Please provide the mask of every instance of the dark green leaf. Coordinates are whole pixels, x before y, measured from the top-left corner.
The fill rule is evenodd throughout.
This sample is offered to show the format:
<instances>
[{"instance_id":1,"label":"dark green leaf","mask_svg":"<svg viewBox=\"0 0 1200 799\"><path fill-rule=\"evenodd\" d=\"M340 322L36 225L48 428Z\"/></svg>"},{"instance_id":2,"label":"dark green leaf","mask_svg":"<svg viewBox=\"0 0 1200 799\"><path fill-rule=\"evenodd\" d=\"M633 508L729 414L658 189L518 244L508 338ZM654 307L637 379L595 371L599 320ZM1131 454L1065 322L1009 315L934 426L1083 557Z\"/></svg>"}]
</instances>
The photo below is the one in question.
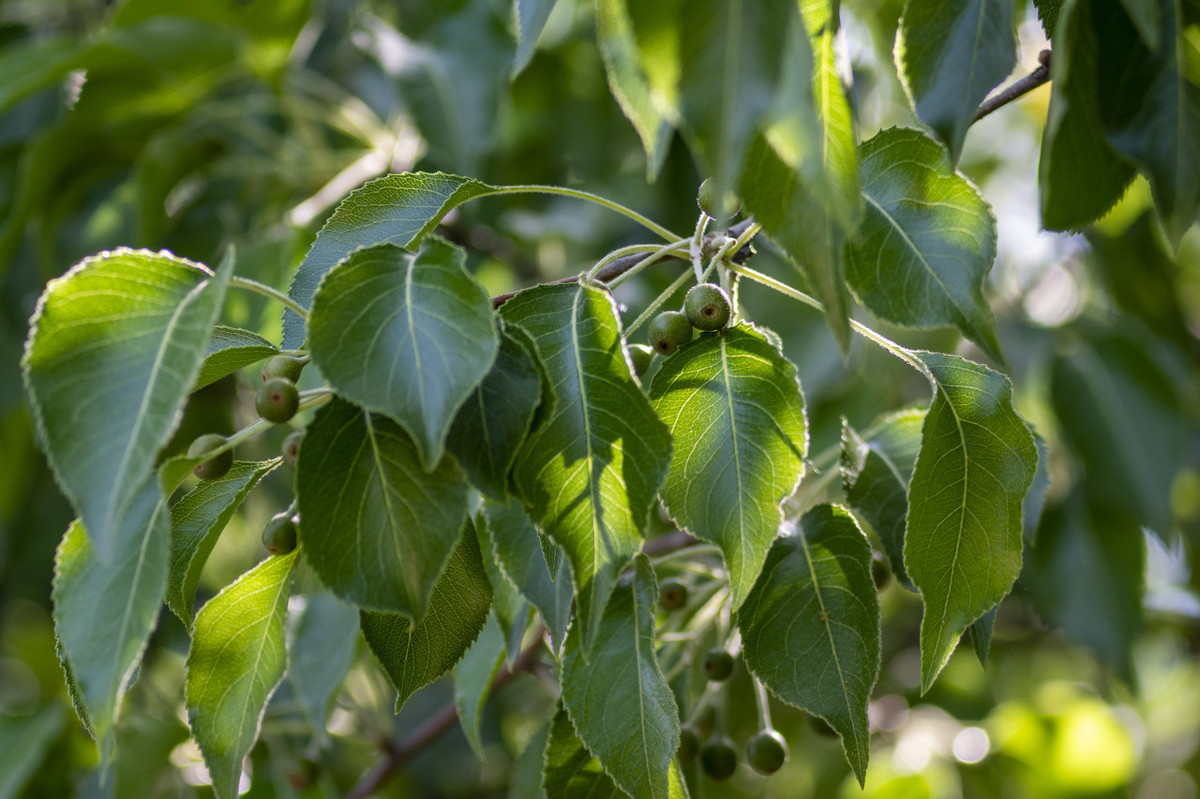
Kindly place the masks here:
<instances>
[{"instance_id":1,"label":"dark green leaf","mask_svg":"<svg viewBox=\"0 0 1200 799\"><path fill-rule=\"evenodd\" d=\"M255 488L260 480L276 468L282 462L277 458L263 462L235 462L227 474L216 480L199 481L196 487L171 507L170 514L171 528L169 566L165 597L166 604L187 627L191 627L194 596L201 572L223 529L247 495Z\"/></svg>"},{"instance_id":2,"label":"dark green leaf","mask_svg":"<svg viewBox=\"0 0 1200 799\"><path fill-rule=\"evenodd\" d=\"M534 53L537 40L556 3L556 0L514 0L515 12L518 25L518 45L511 72L510 78L515 79L528 64Z\"/></svg>"},{"instance_id":3,"label":"dark green leaf","mask_svg":"<svg viewBox=\"0 0 1200 799\"><path fill-rule=\"evenodd\" d=\"M233 582L202 607L196 616L187 663L186 698L190 728L210 771L213 789L218 799L236 798L243 760L257 739L264 707L286 670L285 626L292 571L299 552L266 559Z\"/></svg>"},{"instance_id":4,"label":"dark green leaf","mask_svg":"<svg viewBox=\"0 0 1200 799\"><path fill-rule=\"evenodd\" d=\"M456 413L491 368L500 341L486 291L465 270L465 252L433 236L423 240L415 256L389 243L356 251L325 276L313 298L309 332L313 360L340 395L370 411L386 414L406 429L420 450L425 467L431 471L442 458L446 435Z\"/></svg>"},{"instance_id":5,"label":"dark green leaf","mask_svg":"<svg viewBox=\"0 0 1200 799\"><path fill-rule=\"evenodd\" d=\"M12 105L33 92L51 85L64 77L81 63L89 43L81 38L42 38L28 37L16 42L7 41L0 62L0 112L7 111Z\"/></svg>"},{"instance_id":6,"label":"dark green leaf","mask_svg":"<svg viewBox=\"0 0 1200 799\"><path fill-rule=\"evenodd\" d=\"M530 616L530 604L504 572L494 554L495 549L491 535L490 527L481 510L474 518L475 529L479 542L483 564L489 581L493 588L493 612L500 626L508 635L508 655L514 658L519 651Z\"/></svg>"},{"instance_id":7,"label":"dark green leaf","mask_svg":"<svg viewBox=\"0 0 1200 799\"><path fill-rule=\"evenodd\" d=\"M683 346L660 366L649 391L655 410L667 424L675 441L675 452L661 495L671 517L680 527L721 547L729 574L732 605L736 610L754 585L782 519L781 503L794 492L804 471L807 437L804 404L795 368L782 354L778 345L751 324L741 324L720 334L703 336Z\"/></svg>"},{"instance_id":8,"label":"dark green leaf","mask_svg":"<svg viewBox=\"0 0 1200 799\"><path fill-rule=\"evenodd\" d=\"M327 720L330 706L357 653L359 634L358 611L323 590L304 595L304 605L289 636L289 660L287 678L293 696L312 725L314 737L321 741L328 741Z\"/></svg>"},{"instance_id":9,"label":"dark green leaf","mask_svg":"<svg viewBox=\"0 0 1200 799\"><path fill-rule=\"evenodd\" d=\"M866 211L858 232L847 248L847 280L861 302L879 317L901 325L918 327L955 326L993 361L1004 363L994 319L983 292L983 284L996 256L996 223L988 205L966 178L955 172L943 148L919 131L893 128L878 134L860 147L861 171Z\"/></svg>"},{"instance_id":10,"label":"dark green leaf","mask_svg":"<svg viewBox=\"0 0 1200 799\"><path fill-rule=\"evenodd\" d=\"M366 412L336 397L309 424L297 464L296 491L301 520L300 533L308 563L332 592L355 605L407 614L419 620L424 615L429 596L460 536L469 489L462 471L451 458L445 458L434 472L424 471L415 445L401 427L386 417Z\"/></svg>"},{"instance_id":11,"label":"dark green leaf","mask_svg":"<svg viewBox=\"0 0 1200 799\"><path fill-rule=\"evenodd\" d=\"M1161 19L1166 10L1157 0L1121 0L1121 4L1146 46L1152 50L1157 50L1160 42L1161 28Z\"/></svg>"},{"instance_id":12,"label":"dark green leaf","mask_svg":"<svg viewBox=\"0 0 1200 799\"><path fill-rule=\"evenodd\" d=\"M471 179L440 173L407 173L385 176L364 185L347 196L322 228L294 276L288 294L307 309L322 278L334 265L358 248L387 243L410 249L436 227L444 215L463 202L496 191L493 187ZM291 349L298 348L305 342L306 332L303 319L289 310L285 313L283 347Z\"/></svg>"},{"instance_id":13,"label":"dark green leaf","mask_svg":"<svg viewBox=\"0 0 1200 799\"><path fill-rule=\"evenodd\" d=\"M617 308L605 290L573 283L542 286L524 291L502 306L502 318L528 334L548 382L552 404L523 445L514 468L514 481L538 525L562 547L571 562L585 647L589 649L610 591L627 560L639 550L643 532L670 455L671 438L630 373L621 338Z\"/></svg>"},{"instance_id":14,"label":"dark green leaf","mask_svg":"<svg viewBox=\"0 0 1200 799\"><path fill-rule=\"evenodd\" d=\"M505 635L494 614L489 614L487 621L478 637L454 668L454 699L460 724L471 747L480 758L484 759L484 750L480 730L481 716L492 682L504 661L506 646Z\"/></svg>"},{"instance_id":15,"label":"dark green leaf","mask_svg":"<svg viewBox=\"0 0 1200 799\"><path fill-rule=\"evenodd\" d=\"M949 4L943 0L907 0L896 41L896 63L919 118L933 129L949 150L952 163L957 163L967 131L980 104L992 89L1008 76L1016 65L1017 42L1015 32L1012 0L963 0Z\"/></svg>"},{"instance_id":16,"label":"dark green leaf","mask_svg":"<svg viewBox=\"0 0 1200 799\"><path fill-rule=\"evenodd\" d=\"M795 534L777 539L769 554L762 575L740 610L738 620L747 665L771 692L786 702L825 719L841 737L846 756L861 786L865 777L869 753L867 703L880 671L880 613L872 574L870 545L850 514L837 506L821 505L812 509L800 520Z\"/></svg>"},{"instance_id":17,"label":"dark green leaf","mask_svg":"<svg viewBox=\"0 0 1200 799\"><path fill-rule=\"evenodd\" d=\"M211 281L205 267L162 253L121 249L86 259L47 286L35 313L23 362L27 387L47 455L62 488L75 507L100 559L115 553L123 520L144 484L154 487L153 472L156 457L178 423L181 409L199 370L209 332L217 316L232 269L233 258L226 258Z\"/></svg>"},{"instance_id":18,"label":"dark green leaf","mask_svg":"<svg viewBox=\"0 0 1200 799\"><path fill-rule=\"evenodd\" d=\"M879 538L897 581L911 590L915 589L905 570L903 560L904 538L908 507L908 488L921 440L921 430L926 411L913 409L889 414L872 425L871 429L861 436L843 421L843 445L841 465L847 504L869 524Z\"/></svg>"},{"instance_id":19,"label":"dark green leaf","mask_svg":"<svg viewBox=\"0 0 1200 799\"><path fill-rule=\"evenodd\" d=\"M579 736L588 750L596 755L608 776L633 797L668 797L668 767L679 744L679 717L675 699L655 656L655 606L659 595L652 565L644 554L636 558L632 585L619 584L609 597L590 658L585 657L577 634L569 635L562 667L562 699ZM613 712L613 708L625 708L625 712Z\"/></svg>"},{"instance_id":20,"label":"dark green leaf","mask_svg":"<svg viewBox=\"0 0 1200 799\"><path fill-rule=\"evenodd\" d=\"M1056 34L1061 8L1066 0L1034 0L1038 15L1043 25L1047 38L1053 40ZM1055 43L1057 48L1059 43L1056 39Z\"/></svg>"},{"instance_id":21,"label":"dark green leaf","mask_svg":"<svg viewBox=\"0 0 1200 799\"><path fill-rule=\"evenodd\" d=\"M986 668L989 655L996 617L999 606L996 605L968 627L967 633L976 656L981 665Z\"/></svg>"},{"instance_id":22,"label":"dark green leaf","mask_svg":"<svg viewBox=\"0 0 1200 799\"><path fill-rule=\"evenodd\" d=\"M206 386L221 378L278 353L278 349L264 338L251 331L218 325L214 327L209 338L203 364L192 388L193 391Z\"/></svg>"},{"instance_id":23,"label":"dark green leaf","mask_svg":"<svg viewBox=\"0 0 1200 799\"><path fill-rule=\"evenodd\" d=\"M528 432L541 397L541 383L535 362L512 335L504 334L491 369L469 396L452 423L446 441L446 447L463 467L471 481L479 490L491 497L502 499L507 496L509 474L519 448Z\"/></svg>"},{"instance_id":24,"label":"dark green leaf","mask_svg":"<svg viewBox=\"0 0 1200 799\"><path fill-rule=\"evenodd\" d=\"M449 672L467 651L485 625L492 599L492 589L483 566L477 539L472 526L469 522L430 598L428 615L414 625L408 617L397 614L361 611L360 621L364 637L398 692L396 707L397 713L414 692Z\"/></svg>"},{"instance_id":25,"label":"dark green leaf","mask_svg":"<svg viewBox=\"0 0 1200 799\"><path fill-rule=\"evenodd\" d=\"M1022 555L1022 508L1036 471L1037 453L1031 432L1012 407L1012 384L1002 375L957 356L928 352L913 352L925 368L935 393L923 427L921 445L910 484L904 559L908 575L921 592L924 609L921 630L922 693L927 691L949 658L964 630L1006 596L1020 571Z\"/></svg>"}]
</instances>

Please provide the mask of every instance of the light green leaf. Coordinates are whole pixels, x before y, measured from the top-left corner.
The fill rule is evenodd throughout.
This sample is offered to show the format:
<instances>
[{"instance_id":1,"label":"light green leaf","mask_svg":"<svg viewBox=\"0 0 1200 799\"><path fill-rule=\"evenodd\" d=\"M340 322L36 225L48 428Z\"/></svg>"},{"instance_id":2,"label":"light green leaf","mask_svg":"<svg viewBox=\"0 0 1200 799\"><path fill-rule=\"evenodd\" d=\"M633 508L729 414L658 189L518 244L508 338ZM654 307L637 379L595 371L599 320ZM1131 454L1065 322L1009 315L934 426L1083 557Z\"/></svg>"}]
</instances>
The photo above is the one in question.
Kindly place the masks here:
<instances>
[{"instance_id":1,"label":"light green leaf","mask_svg":"<svg viewBox=\"0 0 1200 799\"><path fill-rule=\"evenodd\" d=\"M1078 0L1063 4L1051 67L1051 93L1039 163L1039 180L1041 223L1047 230L1075 230L1087 225L1102 215L1120 199L1135 174L1134 166L1115 152L1105 138L1099 116L1098 71L1103 52L1100 33L1096 29L1096 13L1090 0Z\"/></svg>"},{"instance_id":2,"label":"light green leaf","mask_svg":"<svg viewBox=\"0 0 1200 799\"><path fill-rule=\"evenodd\" d=\"M453 669L454 687L454 699L460 724L469 743L481 760L485 757L480 730L481 715L493 680L505 658L506 638L494 614L489 614L486 623L478 637Z\"/></svg>"},{"instance_id":3,"label":"light green leaf","mask_svg":"<svg viewBox=\"0 0 1200 799\"><path fill-rule=\"evenodd\" d=\"M83 260L60 278L51 281L38 302L22 364L33 410L49 460L61 487L78 512L94 546L96 556L106 560L116 552L122 524L143 485L154 486L153 472L156 456L178 424L182 408L201 365L210 329L216 320L234 263L227 257L212 280L206 268L165 253L120 249Z\"/></svg>"},{"instance_id":4,"label":"light green leaf","mask_svg":"<svg viewBox=\"0 0 1200 799\"><path fill-rule=\"evenodd\" d=\"M1032 434L1012 407L1012 385L1005 376L956 356L930 352L912 352L925 368L935 393L922 430L922 443L911 478L904 558L907 574L921 593L924 607L920 637L923 693L927 691L951 655L964 629L1007 596L1022 567L1022 508L1036 471L1037 453Z\"/></svg>"},{"instance_id":5,"label":"light green leaf","mask_svg":"<svg viewBox=\"0 0 1200 799\"><path fill-rule=\"evenodd\" d=\"M318 741L328 741L327 720L330 706L357 653L359 636L358 610L323 590L304 595L304 606L290 631L288 648L290 655L287 676L293 696L312 725L314 735Z\"/></svg>"},{"instance_id":6,"label":"light green leaf","mask_svg":"<svg viewBox=\"0 0 1200 799\"><path fill-rule=\"evenodd\" d=\"M651 403L670 429L676 449L661 494L670 516L682 528L721 547L727 567L733 608L738 608L754 585L783 517L780 504L794 492L804 471L807 437L804 404L795 367L783 357L778 345L751 324L741 324L718 335L705 335L683 346L658 369L650 388Z\"/></svg>"},{"instance_id":7,"label":"light green leaf","mask_svg":"<svg viewBox=\"0 0 1200 799\"><path fill-rule=\"evenodd\" d=\"M473 485L488 496L503 499L508 493L508 478L519 447L528 433L534 414L541 399L541 384L536 365L524 348L514 337L506 333L501 336L499 349L491 369L469 396L453 420L446 441L446 448L464 468Z\"/></svg>"},{"instance_id":8,"label":"light green leaf","mask_svg":"<svg viewBox=\"0 0 1200 799\"><path fill-rule=\"evenodd\" d=\"M279 350L266 339L251 331L218 325L212 331L207 345L204 362L192 388L193 392L245 367L277 354Z\"/></svg>"},{"instance_id":9,"label":"light green leaf","mask_svg":"<svg viewBox=\"0 0 1200 799\"><path fill-rule=\"evenodd\" d=\"M238 578L203 606L196 616L187 662L186 696L189 724L209 770L217 799L233 799L238 796L238 785L243 760L258 737L263 710L286 670L285 626L292 571L298 556L298 551L269 558Z\"/></svg>"},{"instance_id":10,"label":"light green leaf","mask_svg":"<svg viewBox=\"0 0 1200 799\"><path fill-rule=\"evenodd\" d=\"M30 715L18 716L0 715L0 799L16 799L21 796L27 783L39 770L49 750L62 731L64 720L64 712L58 704L51 704Z\"/></svg>"},{"instance_id":11,"label":"light green leaf","mask_svg":"<svg viewBox=\"0 0 1200 799\"><path fill-rule=\"evenodd\" d=\"M879 675L881 646L880 613L871 568L871 550L866 538L845 508L819 504L800 519L795 534L779 538L772 547L761 577L737 615L747 665L769 690L784 701L823 718L841 736L845 754L861 786L864 780L870 752L867 704Z\"/></svg>"},{"instance_id":12,"label":"light green leaf","mask_svg":"<svg viewBox=\"0 0 1200 799\"><path fill-rule=\"evenodd\" d=\"M488 500L484 502L482 516L493 545L496 559L505 576L539 612L550 633L553 647L560 652L564 643L574 595L570 578L569 563L559 556L552 567L544 555L543 543L557 552L557 547L551 542L541 540L543 535L539 532L518 500L511 498L504 503Z\"/></svg>"},{"instance_id":13,"label":"light green leaf","mask_svg":"<svg viewBox=\"0 0 1200 799\"><path fill-rule=\"evenodd\" d=\"M515 79L524 69L532 58L538 38L548 19L555 5L557 0L514 0L514 9L517 22L518 43L509 79Z\"/></svg>"},{"instance_id":14,"label":"light green leaf","mask_svg":"<svg viewBox=\"0 0 1200 799\"><path fill-rule=\"evenodd\" d=\"M227 474L218 479L201 481L186 495L170 508L171 527L169 565L165 597L166 604L187 627L191 627L194 596L202 569L225 526L245 498L257 485L259 481L278 466L282 460L277 458L263 462L235 462Z\"/></svg>"},{"instance_id":15,"label":"light green leaf","mask_svg":"<svg viewBox=\"0 0 1200 799\"><path fill-rule=\"evenodd\" d=\"M996 223L988 205L965 177L955 172L943 148L919 131L893 128L879 133L860 148L862 182L867 209L858 232L847 248L847 280L861 302L875 314L897 324L919 327L955 326L995 362L1004 363L994 318L983 292L983 284L996 256Z\"/></svg>"},{"instance_id":16,"label":"light green leaf","mask_svg":"<svg viewBox=\"0 0 1200 799\"><path fill-rule=\"evenodd\" d=\"M356 251L326 275L313 298L309 329L312 359L341 396L370 411L386 414L406 429L418 447L427 470L432 470L442 458L446 435L456 413L490 369L500 343L487 291L465 271L465 251L438 238L425 238L415 256L389 243Z\"/></svg>"},{"instance_id":17,"label":"light green leaf","mask_svg":"<svg viewBox=\"0 0 1200 799\"><path fill-rule=\"evenodd\" d=\"M336 397L309 423L297 465L296 488L298 506L303 522L299 531L308 563L332 593L356 605L423 618L431 591L460 537L469 489L462 471L451 458L444 459L432 473L422 467L415 444L401 427L386 417L369 413Z\"/></svg>"},{"instance_id":18,"label":"light green leaf","mask_svg":"<svg viewBox=\"0 0 1200 799\"><path fill-rule=\"evenodd\" d=\"M679 745L679 716L674 696L661 671L655 653L655 605L659 594L653 568L645 554L638 554L631 586L621 582L609 597L590 658L582 651L578 634L569 635L562 667L562 700L585 747L597 757L607 773L625 791L635 797L668 797L667 769ZM626 712L613 712L613 708L624 708Z\"/></svg>"},{"instance_id":19,"label":"light green leaf","mask_svg":"<svg viewBox=\"0 0 1200 799\"><path fill-rule=\"evenodd\" d=\"M908 488L921 440L921 430L925 417L925 410L913 409L886 415L861 436L843 419L843 444L841 467L847 504L869 524L879 538L897 581L911 590L916 590L904 569L903 554L905 529L908 507Z\"/></svg>"},{"instance_id":20,"label":"light green leaf","mask_svg":"<svg viewBox=\"0 0 1200 799\"><path fill-rule=\"evenodd\" d=\"M908 0L897 33L895 57L901 77L919 118L933 129L949 151L952 164L958 162L967 131L980 104L992 89L1007 77L1015 68L1017 47L1012 0Z\"/></svg>"},{"instance_id":21,"label":"light green leaf","mask_svg":"<svg viewBox=\"0 0 1200 799\"><path fill-rule=\"evenodd\" d=\"M366 611L360 612L360 623L365 639L398 692L395 710L399 711L414 692L449 672L467 651L485 625L492 599L492 589L485 572L475 531L469 520L460 540L430 598L428 615L415 624L404 615Z\"/></svg>"},{"instance_id":22,"label":"light green leaf","mask_svg":"<svg viewBox=\"0 0 1200 799\"><path fill-rule=\"evenodd\" d=\"M530 339L547 380L552 403L524 443L514 468L514 481L536 523L562 547L571 563L585 648L589 648L617 575L638 548L670 455L671 438L630 373L622 343L616 306L607 291L573 283L541 286L522 292L501 307L504 321L521 329Z\"/></svg>"},{"instance_id":23,"label":"light green leaf","mask_svg":"<svg viewBox=\"0 0 1200 799\"><path fill-rule=\"evenodd\" d=\"M388 243L408 249L419 243L451 209L471 199L493 193L495 188L471 179L439 173L406 173L386 176L367 183L346 197L318 233L314 242L292 279L289 296L307 309L323 276L348 255L359 248ZM291 350L302 346L306 337L304 321L292 311L286 311L284 318L283 346Z\"/></svg>"}]
</instances>

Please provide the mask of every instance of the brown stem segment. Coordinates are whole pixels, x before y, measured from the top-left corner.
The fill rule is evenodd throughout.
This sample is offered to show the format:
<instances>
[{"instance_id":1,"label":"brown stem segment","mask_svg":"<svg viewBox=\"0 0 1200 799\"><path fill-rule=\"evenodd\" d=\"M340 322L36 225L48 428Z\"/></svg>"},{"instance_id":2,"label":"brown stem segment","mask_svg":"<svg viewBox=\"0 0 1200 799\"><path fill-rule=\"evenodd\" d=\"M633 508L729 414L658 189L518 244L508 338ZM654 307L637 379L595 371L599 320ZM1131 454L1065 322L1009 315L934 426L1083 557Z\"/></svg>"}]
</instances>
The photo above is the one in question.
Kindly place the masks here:
<instances>
[{"instance_id":1,"label":"brown stem segment","mask_svg":"<svg viewBox=\"0 0 1200 799\"><path fill-rule=\"evenodd\" d=\"M973 119L976 122L1002 107L1016 100L1050 80L1051 50L1042 50L1038 55L1039 66L1030 73L984 101L979 107Z\"/></svg>"}]
</instances>

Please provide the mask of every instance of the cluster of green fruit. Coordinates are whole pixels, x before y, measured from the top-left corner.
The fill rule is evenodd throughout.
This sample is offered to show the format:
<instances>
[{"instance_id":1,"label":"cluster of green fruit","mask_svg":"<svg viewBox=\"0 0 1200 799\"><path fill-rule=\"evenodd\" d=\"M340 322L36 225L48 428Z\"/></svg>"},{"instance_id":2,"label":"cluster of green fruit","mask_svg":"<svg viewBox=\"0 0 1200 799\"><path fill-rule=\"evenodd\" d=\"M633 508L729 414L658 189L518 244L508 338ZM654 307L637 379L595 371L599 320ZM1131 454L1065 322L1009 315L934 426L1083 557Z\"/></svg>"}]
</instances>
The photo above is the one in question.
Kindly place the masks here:
<instances>
[{"instance_id":1,"label":"cluster of green fruit","mask_svg":"<svg viewBox=\"0 0 1200 799\"><path fill-rule=\"evenodd\" d=\"M712 717L702 715L699 724L682 724L676 757L681 764L686 766L698 760L704 774L714 781L722 781L731 777L736 770L738 759L737 749L725 734L713 735ZM767 724L748 741L745 754L746 761L757 773L770 776L782 768L788 757L788 747L783 736ZM704 655L702 668L707 680L714 683L722 683L729 680L735 669L735 657L725 648L714 648ZM688 587L678 580L668 579L660 584L659 604L665 611L675 611L687 606Z\"/></svg>"},{"instance_id":2,"label":"cluster of green fruit","mask_svg":"<svg viewBox=\"0 0 1200 799\"><path fill-rule=\"evenodd\" d=\"M268 360L261 371L262 384L257 391L255 401L256 412L264 419L275 424L286 423L294 417L299 407L299 393L295 383L304 368L305 361L281 354ZM186 457L203 459L192 471L203 480L216 480L226 475L234 464L234 454L228 438L215 432L196 437L188 448ZM263 544L271 554L286 554L296 548L296 518L291 512L283 512L272 518L263 531ZM283 442L281 454L284 462L294 469L297 461L303 431L293 431Z\"/></svg>"},{"instance_id":3,"label":"cluster of green fruit","mask_svg":"<svg viewBox=\"0 0 1200 799\"><path fill-rule=\"evenodd\" d=\"M652 349L665 357L671 355L683 344L691 340L695 329L704 332L719 331L728 324L731 316L731 304L728 294L720 286L710 283L701 283L691 288L685 296L683 311L668 311L658 314L650 323L648 337Z\"/></svg>"}]
</instances>

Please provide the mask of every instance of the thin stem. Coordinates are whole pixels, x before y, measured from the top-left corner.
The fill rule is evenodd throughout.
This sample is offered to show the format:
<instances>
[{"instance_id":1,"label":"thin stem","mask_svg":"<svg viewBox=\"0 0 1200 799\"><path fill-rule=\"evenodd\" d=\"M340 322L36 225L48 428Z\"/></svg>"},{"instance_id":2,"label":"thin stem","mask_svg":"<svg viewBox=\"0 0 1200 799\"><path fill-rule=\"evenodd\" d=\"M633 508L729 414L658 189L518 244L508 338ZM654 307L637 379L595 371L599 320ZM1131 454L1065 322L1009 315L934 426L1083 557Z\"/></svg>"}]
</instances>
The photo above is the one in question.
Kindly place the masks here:
<instances>
[{"instance_id":1,"label":"thin stem","mask_svg":"<svg viewBox=\"0 0 1200 799\"><path fill-rule=\"evenodd\" d=\"M615 288L644 269L669 257L676 256L681 247L687 241L681 239L658 248L649 256L639 261L632 267L608 281L609 288Z\"/></svg>"},{"instance_id":2,"label":"thin stem","mask_svg":"<svg viewBox=\"0 0 1200 799\"><path fill-rule=\"evenodd\" d=\"M690 272L685 271L645 309L625 331L627 337L650 318L657 310L689 280L694 277Z\"/></svg>"},{"instance_id":3,"label":"thin stem","mask_svg":"<svg viewBox=\"0 0 1200 799\"><path fill-rule=\"evenodd\" d=\"M770 716L769 702L769 698L765 687L757 677L752 675L759 721L761 731L773 729Z\"/></svg>"},{"instance_id":4,"label":"thin stem","mask_svg":"<svg viewBox=\"0 0 1200 799\"><path fill-rule=\"evenodd\" d=\"M513 186L498 187L492 194L500 195L505 194L534 193L565 196L590 201L623 215L655 233L666 240L673 240L681 238L669 230L628 207L589 192L563 187L547 185L517 185Z\"/></svg>"},{"instance_id":5,"label":"thin stem","mask_svg":"<svg viewBox=\"0 0 1200 799\"><path fill-rule=\"evenodd\" d=\"M979 107L971 123L977 122L1002 107L1018 99L1033 90L1048 82L1050 77L1051 50L1042 50L1038 55L1039 66L1030 73L984 101Z\"/></svg>"},{"instance_id":6,"label":"thin stem","mask_svg":"<svg viewBox=\"0 0 1200 799\"><path fill-rule=\"evenodd\" d=\"M607 265L625 256L655 251L661 248L655 245L642 245L638 244L622 247L612 251L596 262L594 266L587 271L584 276L585 281L592 282L596 280L596 275ZM666 246L668 250L675 245L671 244Z\"/></svg>"},{"instance_id":7,"label":"thin stem","mask_svg":"<svg viewBox=\"0 0 1200 799\"><path fill-rule=\"evenodd\" d=\"M279 302L305 319L308 319L308 311L285 294L272 287L252 279L234 275L230 280L230 285L255 292Z\"/></svg>"},{"instance_id":8,"label":"thin stem","mask_svg":"<svg viewBox=\"0 0 1200 799\"><path fill-rule=\"evenodd\" d=\"M699 217L689 248L690 259L697 279L697 283L703 282L702 265L702 246L704 233L707 228L710 218L707 214L702 212Z\"/></svg>"},{"instance_id":9,"label":"thin stem","mask_svg":"<svg viewBox=\"0 0 1200 799\"><path fill-rule=\"evenodd\" d=\"M273 427L276 423L260 418L227 437L225 443L220 447L207 454L205 458L210 458L233 448ZM319 406L329 401L333 394L332 388L322 387L301 392L297 413Z\"/></svg>"}]
</instances>

